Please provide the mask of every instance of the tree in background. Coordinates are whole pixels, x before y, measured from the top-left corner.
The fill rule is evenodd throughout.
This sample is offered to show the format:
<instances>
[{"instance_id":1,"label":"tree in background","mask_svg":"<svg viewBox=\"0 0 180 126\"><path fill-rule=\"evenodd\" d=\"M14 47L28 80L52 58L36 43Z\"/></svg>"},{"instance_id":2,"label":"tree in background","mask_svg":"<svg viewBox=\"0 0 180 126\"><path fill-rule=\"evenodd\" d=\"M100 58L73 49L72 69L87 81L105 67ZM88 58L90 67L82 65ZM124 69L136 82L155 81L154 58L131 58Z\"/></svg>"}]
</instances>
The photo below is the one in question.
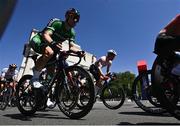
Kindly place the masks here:
<instances>
[{"instance_id":1,"label":"tree in background","mask_svg":"<svg viewBox=\"0 0 180 126\"><path fill-rule=\"evenodd\" d=\"M133 84L135 78L135 74L130 72L131 71L126 71L124 72L116 73L117 77L117 79L110 82L111 83L115 83L115 85L119 85L122 86L126 94L126 97L131 98L132 94L131 93L132 84Z\"/></svg>"}]
</instances>

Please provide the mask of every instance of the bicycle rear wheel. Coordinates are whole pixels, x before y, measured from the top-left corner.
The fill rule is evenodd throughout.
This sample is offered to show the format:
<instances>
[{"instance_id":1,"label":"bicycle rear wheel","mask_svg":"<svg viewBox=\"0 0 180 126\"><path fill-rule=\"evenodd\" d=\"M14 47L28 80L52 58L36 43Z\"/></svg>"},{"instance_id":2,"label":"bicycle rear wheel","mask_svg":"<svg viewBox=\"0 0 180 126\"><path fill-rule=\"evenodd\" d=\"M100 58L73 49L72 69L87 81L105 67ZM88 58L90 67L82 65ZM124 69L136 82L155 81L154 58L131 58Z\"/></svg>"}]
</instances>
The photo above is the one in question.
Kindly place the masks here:
<instances>
[{"instance_id":1,"label":"bicycle rear wheel","mask_svg":"<svg viewBox=\"0 0 180 126\"><path fill-rule=\"evenodd\" d=\"M153 92L151 82L151 70L148 70L148 71L138 75L135 79L133 83L132 90L132 92L133 98L135 102L140 108L146 112L154 114L160 114L166 112L166 110L161 108L160 102L158 100L154 95L153 97Z\"/></svg>"},{"instance_id":2,"label":"bicycle rear wheel","mask_svg":"<svg viewBox=\"0 0 180 126\"><path fill-rule=\"evenodd\" d=\"M72 77L73 81L73 85L70 80L68 80L68 84L70 88L71 92L71 94L69 94L62 84L58 94L58 100L57 98L58 104L58 105L60 109L64 114L70 118L74 119L78 119L83 117L87 115L90 111L92 109L94 101L94 86L93 81L89 73L81 67L77 66L72 66L65 69L66 73L70 73ZM86 94L89 99L87 99L86 103L85 101L82 109L79 109L79 107L77 107L77 103L78 103L80 96L79 98L80 90L77 82L79 82L80 80L84 87L85 86L87 90L86 89ZM80 75L80 79L79 77Z\"/></svg>"},{"instance_id":3,"label":"bicycle rear wheel","mask_svg":"<svg viewBox=\"0 0 180 126\"><path fill-rule=\"evenodd\" d=\"M110 84L106 86L102 89L101 97L100 97L103 103L107 108L112 109L119 109L123 104L125 100L125 94L123 88L118 86L119 85Z\"/></svg>"},{"instance_id":4,"label":"bicycle rear wheel","mask_svg":"<svg viewBox=\"0 0 180 126\"><path fill-rule=\"evenodd\" d=\"M30 82L30 81L32 77L32 75L26 75L24 76L20 79L16 88L16 94L17 106L19 110L23 115L30 116L34 114L37 110L37 107L35 107L35 96L33 92L33 90L29 82Z\"/></svg>"},{"instance_id":5,"label":"bicycle rear wheel","mask_svg":"<svg viewBox=\"0 0 180 126\"><path fill-rule=\"evenodd\" d=\"M5 110L8 104L9 100L9 93L7 88L4 88L1 93L3 94L0 96L1 97L0 102L0 110Z\"/></svg>"}]
</instances>

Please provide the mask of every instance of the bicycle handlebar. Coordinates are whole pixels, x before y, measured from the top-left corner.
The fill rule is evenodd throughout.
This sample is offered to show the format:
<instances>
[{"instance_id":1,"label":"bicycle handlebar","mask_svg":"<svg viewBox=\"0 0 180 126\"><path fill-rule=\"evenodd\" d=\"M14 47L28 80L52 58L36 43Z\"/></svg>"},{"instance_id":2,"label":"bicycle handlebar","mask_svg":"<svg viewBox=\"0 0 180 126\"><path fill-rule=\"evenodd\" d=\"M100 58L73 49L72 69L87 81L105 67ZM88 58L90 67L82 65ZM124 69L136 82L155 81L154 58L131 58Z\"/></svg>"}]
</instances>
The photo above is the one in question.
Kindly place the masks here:
<instances>
[{"instance_id":1,"label":"bicycle handlebar","mask_svg":"<svg viewBox=\"0 0 180 126\"><path fill-rule=\"evenodd\" d=\"M109 79L113 80L113 79L117 77L118 76L114 73L110 73L107 75L105 75L109 77L107 78L102 79L105 81L107 81Z\"/></svg>"},{"instance_id":2,"label":"bicycle handlebar","mask_svg":"<svg viewBox=\"0 0 180 126\"><path fill-rule=\"evenodd\" d=\"M68 51L61 51L60 50L59 55L64 57L69 56L74 56L79 58L79 61L78 62L74 64L74 66L79 64L81 61L83 56L84 58L85 56L84 57L85 51L82 51L74 52L70 50Z\"/></svg>"}]
</instances>

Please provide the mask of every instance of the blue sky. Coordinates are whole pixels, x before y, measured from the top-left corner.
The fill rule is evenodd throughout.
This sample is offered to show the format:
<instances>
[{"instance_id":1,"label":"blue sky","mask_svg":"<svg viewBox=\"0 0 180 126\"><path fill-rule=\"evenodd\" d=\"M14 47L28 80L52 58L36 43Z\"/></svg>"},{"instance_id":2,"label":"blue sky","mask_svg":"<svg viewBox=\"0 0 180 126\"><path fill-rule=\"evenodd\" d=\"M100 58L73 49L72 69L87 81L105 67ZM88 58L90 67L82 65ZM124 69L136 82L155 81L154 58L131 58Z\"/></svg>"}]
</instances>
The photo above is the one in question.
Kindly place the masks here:
<instances>
[{"instance_id":1,"label":"blue sky","mask_svg":"<svg viewBox=\"0 0 180 126\"><path fill-rule=\"evenodd\" d=\"M0 41L0 69L7 67L11 63L15 63L20 66L23 58L22 53L24 44L28 41L30 33L32 28L35 28L41 30L44 28L50 19L56 17L64 20L64 14L66 10L72 7L76 8L80 11L81 17L80 21L75 28L76 32L76 40L83 50L92 53L98 57L105 55L108 49L113 49L117 51L118 55L114 61L111 71L118 72L130 71L137 74L137 69L136 65L138 60L147 60L148 68L151 69L152 64L156 56L153 52L154 45L155 39L159 31L180 12L180 0L19 0L15 10L3 36Z\"/></svg>"}]
</instances>

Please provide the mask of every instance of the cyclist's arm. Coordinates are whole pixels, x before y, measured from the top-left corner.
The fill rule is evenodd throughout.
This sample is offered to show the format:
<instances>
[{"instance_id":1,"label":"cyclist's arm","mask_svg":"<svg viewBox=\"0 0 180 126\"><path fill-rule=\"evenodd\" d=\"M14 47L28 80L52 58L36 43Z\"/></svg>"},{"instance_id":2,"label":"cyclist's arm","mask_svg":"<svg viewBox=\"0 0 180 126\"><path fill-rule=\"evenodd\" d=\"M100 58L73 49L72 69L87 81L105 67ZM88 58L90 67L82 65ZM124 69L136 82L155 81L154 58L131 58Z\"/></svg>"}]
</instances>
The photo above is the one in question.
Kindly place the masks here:
<instances>
[{"instance_id":1,"label":"cyclist's arm","mask_svg":"<svg viewBox=\"0 0 180 126\"><path fill-rule=\"evenodd\" d=\"M18 72L16 70L15 75L14 74L12 78L14 82L17 82L17 78Z\"/></svg>"},{"instance_id":2,"label":"cyclist's arm","mask_svg":"<svg viewBox=\"0 0 180 126\"><path fill-rule=\"evenodd\" d=\"M75 43L71 41L69 47L70 45L70 50L76 53L76 52L81 51L80 49L76 47Z\"/></svg>"},{"instance_id":3,"label":"cyclist's arm","mask_svg":"<svg viewBox=\"0 0 180 126\"><path fill-rule=\"evenodd\" d=\"M4 79L6 72L4 71L2 71L1 75L1 79Z\"/></svg>"},{"instance_id":4,"label":"cyclist's arm","mask_svg":"<svg viewBox=\"0 0 180 126\"><path fill-rule=\"evenodd\" d=\"M98 68L99 75L102 77L104 77L103 70L102 72L102 67L101 63L102 59L100 58L97 62L96 60L96 64Z\"/></svg>"},{"instance_id":5,"label":"cyclist's arm","mask_svg":"<svg viewBox=\"0 0 180 126\"><path fill-rule=\"evenodd\" d=\"M5 78L5 74L4 72L1 76L1 81L7 80Z\"/></svg>"},{"instance_id":6,"label":"cyclist's arm","mask_svg":"<svg viewBox=\"0 0 180 126\"><path fill-rule=\"evenodd\" d=\"M1 78L4 78L5 77L5 73L2 73L1 76Z\"/></svg>"},{"instance_id":7,"label":"cyclist's arm","mask_svg":"<svg viewBox=\"0 0 180 126\"><path fill-rule=\"evenodd\" d=\"M110 68L112 64L112 60L107 66L106 72L107 76L110 72Z\"/></svg>"},{"instance_id":8,"label":"cyclist's arm","mask_svg":"<svg viewBox=\"0 0 180 126\"><path fill-rule=\"evenodd\" d=\"M48 29L44 31L42 35L45 42L46 41L49 45L53 40L51 37L51 36L53 33L53 31Z\"/></svg>"}]
</instances>

